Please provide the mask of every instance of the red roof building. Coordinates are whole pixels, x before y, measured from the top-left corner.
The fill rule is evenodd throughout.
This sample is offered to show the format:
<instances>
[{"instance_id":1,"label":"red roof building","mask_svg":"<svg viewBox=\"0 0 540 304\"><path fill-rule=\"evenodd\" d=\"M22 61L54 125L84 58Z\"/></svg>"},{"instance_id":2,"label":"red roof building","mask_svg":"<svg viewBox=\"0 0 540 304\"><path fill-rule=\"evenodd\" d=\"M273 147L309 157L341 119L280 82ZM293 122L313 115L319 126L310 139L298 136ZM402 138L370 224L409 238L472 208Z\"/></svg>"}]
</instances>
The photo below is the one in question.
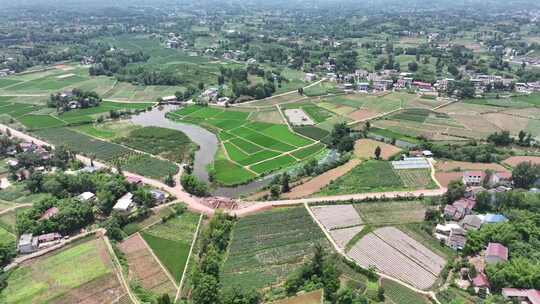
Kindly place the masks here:
<instances>
[{"instance_id":1,"label":"red roof building","mask_svg":"<svg viewBox=\"0 0 540 304\"><path fill-rule=\"evenodd\" d=\"M42 243L54 241L60 239L62 236L58 233L47 233L49 234L44 234L37 237L38 241L38 243Z\"/></svg>"},{"instance_id":2,"label":"red roof building","mask_svg":"<svg viewBox=\"0 0 540 304\"><path fill-rule=\"evenodd\" d=\"M485 254L485 260L487 264L491 264L502 263L506 262L508 259L508 248L503 245L499 243L489 243Z\"/></svg>"},{"instance_id":3,"label":"red roof building","mask_svg":"<svg viewBox=\"0 0 540 304\"><path fill-rule=\"evenodd\" d=\"M57 213L58 215L59 209L56 207L51 207L44 212L40 218L40 220L47 220L56 215Z\"/></svg>"},{"instance_id":4,"label":"red roof building","mask_svg":"<svg viewBox=\"0 0 540 304\"><path fill-rule=\"evenodd\" d=\"M142 179L138 177L130 176L129 175L126 179L127 182L131 184L137 185L142 183Z\"/></svg>"},{"instance_id":5,"label":"red roof building","mask_svg":"<svg viewBox=\"0 0 540 304\"><path fill-rule=\"evenodd\" d=\"M503 288L502 290L502 294L505 298L510 299L516 299L525 303L536 304L540 304L540 292L539 290L531 289L523 289L507 288Z\"/></svg>"},{"instance_id":6,"label":"red roof building","mask_svg":"<svg viewBox=\"0 0 540 304\"><path fill-rule=\"evenodd\" d=\"M483 273L481 272L477 274L477 275L474 279L473 277L472 283L474 287L483 288L489 288L489 282L487 276Z\"/></svg>"}]
</instances>

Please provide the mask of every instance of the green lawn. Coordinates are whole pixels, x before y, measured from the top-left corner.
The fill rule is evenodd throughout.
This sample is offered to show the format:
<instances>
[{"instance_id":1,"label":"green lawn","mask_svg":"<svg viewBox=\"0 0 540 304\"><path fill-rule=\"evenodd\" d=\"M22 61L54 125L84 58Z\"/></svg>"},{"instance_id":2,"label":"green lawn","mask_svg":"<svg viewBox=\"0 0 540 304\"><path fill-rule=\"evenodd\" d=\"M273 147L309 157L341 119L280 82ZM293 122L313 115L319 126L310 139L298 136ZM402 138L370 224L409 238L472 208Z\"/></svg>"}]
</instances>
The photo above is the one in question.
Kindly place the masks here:
<instances>
[{"instance_id":1,"label":"green lawn","mask_svg":"<svg viewBox=\"0 0 540 304\"><path fill-rule=\"evenodd\" d=\"M112 273L113 269L111 265L101 259L100 250L105 250L102 241L98 239L88 241L32 261L30 264L16 268L10 275L7 281L7 286L0 295L0 299L4 303L47 303L59 298L65 293L86 283L99 279Z\"/></svg>"}]
</instances>

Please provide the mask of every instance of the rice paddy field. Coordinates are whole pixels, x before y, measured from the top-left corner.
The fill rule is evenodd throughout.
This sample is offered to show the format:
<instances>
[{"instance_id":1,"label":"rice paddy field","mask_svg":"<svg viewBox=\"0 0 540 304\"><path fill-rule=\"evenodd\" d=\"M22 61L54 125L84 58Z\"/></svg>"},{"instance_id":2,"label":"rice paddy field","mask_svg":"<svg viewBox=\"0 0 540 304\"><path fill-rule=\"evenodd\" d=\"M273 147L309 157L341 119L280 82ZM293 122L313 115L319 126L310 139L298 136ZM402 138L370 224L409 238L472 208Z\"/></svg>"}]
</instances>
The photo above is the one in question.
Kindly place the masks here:
<instances>
[{"instance_id":1,"label":"rice paddy field","mask_svg":"<svg viewBox=\"0 0 540 304\"><path fill-rule=\"evenodd\" d=\"M92 239L81 241L64 249L46 255L24 263L11 272L7 282L7 286L0 295L1 303L71 303L75 302L96 303L112 302L126 293L118 280L104 241L100 239Z\"/></svg>"},{"instance_id":2,"label":"rice paddy field","mask_svg":"<svg viewBox=\"0 0 540 304\"><path fill-rule=\"evenodd\" d=\"M197 214L186 212L179 216L162 223L153 226L141 232L142 237L176 281L180 282L188 257L194 235L200 216Z\"/></svg>"},{"instance_id":3,"label":"rice paddy field","mask_svg":"<svg viewBox=\"0 0 540 304\"><path fill-rule=\"evenodd\" d=\"M189 106L167 114L170 119L197 124L202 126L217 134L220 140L222 147L215 160L212 168L217 182L224 185L231 185L240 184L262 175L285 168L307 159L325 150L325 146L310 138L293 132L286 125L267 123L249 119L251 112L232 111L219 108L196 106Z\"/></svg>"},{"instance_id":4,"label":"rice paddy field","mask_svg":"<svg viewBox=\"0 0 540 304\"><path fill-rule=\"evenodd\" d=\"M301 207L276 209L241 218L234 227L228 253L222 270L222 281L225 287L229 287L237 285L256 288L263 288L281 283L286 277L311 256L314 243L320 242L323 246L328 247L328 243L319 228L313 221L305 208Z\"/></svg>"},{"instance_id":5,"label":"rice paddy field","mask_svg":"<svg viewBox=\"0 0 540 304\"><path fill-rule=\"evenodd\" d=\"M34 134L55 146L60 146L64 145L76 152L89 156L93 156L114 166L120 166L123 170L149 177L161 179L171 174L176 174L178 167L174 163L152 157L146 154L136 152L121 145L97 139L67 128L49 128L35 131Z\"/></svg>"},{"instance_id":6,"label":"rice paddy field","mask_svg":"<svg viewBox=\"0 0 540 304\"><path fill-rule=\"evenodd\" d=\"M361 193L370 192L403 191L409 190L431 188L436 187L430 176L429 170L394 170L390 162L371 160L362 163L346 174L333 181L327 186L317 193L316 196L346 194Z\"/></svg>"}]
</instances>

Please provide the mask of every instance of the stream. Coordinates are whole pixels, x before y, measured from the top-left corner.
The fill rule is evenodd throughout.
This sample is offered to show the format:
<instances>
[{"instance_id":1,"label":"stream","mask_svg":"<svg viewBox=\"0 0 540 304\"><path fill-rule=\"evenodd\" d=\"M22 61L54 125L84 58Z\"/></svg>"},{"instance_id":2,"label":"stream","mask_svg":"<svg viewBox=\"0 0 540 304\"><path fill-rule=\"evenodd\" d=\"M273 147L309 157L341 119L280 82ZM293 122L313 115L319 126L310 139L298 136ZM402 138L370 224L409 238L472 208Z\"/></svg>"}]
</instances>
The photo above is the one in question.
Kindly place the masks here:
<instances>
[{"instance_id":1,"label":"stream","mask_svg":"<svg viewBox=\"0 0 540 304\"><path fill-rule=\"evenodd\" d=\"M165 113L178 109L180 106L170 105L159 107L155 107L150 111L143 112L130 118L132 123L143 126L152 126L166 128L181 131L187 135L190 139L200 147L198 151L196 151L193 169L193 174L202 181L209 183L209 176L206 168L213 163L218 148L219 142L215 134L199 126L170 120L165 117ZM212 194L217 196L236 197L254 192L260 188L269 184L273 176L267 176L243 185L232 187L217 187L212 189Z\"/></svg>"}]
</instances>

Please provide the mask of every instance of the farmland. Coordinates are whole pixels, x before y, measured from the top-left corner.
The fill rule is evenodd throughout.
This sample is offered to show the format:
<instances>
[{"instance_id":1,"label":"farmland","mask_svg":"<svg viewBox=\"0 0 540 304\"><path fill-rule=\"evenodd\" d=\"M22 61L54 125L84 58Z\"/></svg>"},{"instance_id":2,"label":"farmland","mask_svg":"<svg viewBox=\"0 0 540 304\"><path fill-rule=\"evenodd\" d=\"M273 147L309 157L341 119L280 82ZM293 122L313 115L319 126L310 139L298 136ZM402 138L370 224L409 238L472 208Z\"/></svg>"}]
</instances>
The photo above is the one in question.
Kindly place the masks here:
<instances>
[{"instance_id":1,"label":"farmland","mask_svg":"<svg viewBox=\"0 0 540 304\"><path fill-rule=\"evenodd\" d=\"M121 242L118 247L125 255L129 269L129 279L138 281L142 287L158 294L168 293L172 297L174 297L176 290L176 286L169 278L165 272L158 263L139 234L136 234Z\"/></svg>"},{"instance_id":2,"label":"farmland","mask_svg":"<svg viewBox=\"0 0 540 304\"><path fill-rule=\"evenodd\" d=\"M380 271L404 281L420 289L428 289L434 284L439 274L442 270L446 262L443 258L437 255L418 242L397 229L392 227L386 227L377 229L361 238L351 249L348 254L352 258L362 266L366 267L373 265Z\"/></svg>"},{"instance_id":3,"label":"farmland","mask_svg":"<svg viewBox=\"0 0 540 304\"><path fill-rule=\"evenodd\" d=\"M142 237L174 278L178 283L180 280L186 264L192 240L195 232L199 217L197 214L189 213L185 213L179 216L162 223L155 225L141 233Z\"/></svg>"},{"instance_id":4,"label":"farmland","mask_svg":"<svg viewBox=\"0 0 540 304\"><path fill-rule=\"evenodd\" d=\"M367 202L355 204L353 206L360 216L364 223L375 225L390 225L423 222L427 207L423 201L389 201L387 202Z\"/></svg>"},{"instance_id":5,"label":"farmland","mask_svg":"<svg viewBox=\"0 0 540 304\"><path fill-rule=\"evenodd\" d=\"M377 146L381 148L381 158L387 161L390 157L400 153L401 149L392 145L370 139L360 139L355 142L354 150L354 154L358 157L362 159L369 159L375 157L374 153Z\"/></svg>"},{"instance_id":6,"label":"farmland","mask_svg":"<svg viewBox=\"0 0 540 304\"><path fill-rule=\"evenodd\" d=\"M313 246L317 241L327 246L324 236L320 230L303 207L290 208L274 210L260 213L242 218L238 222L234 229L228 255L223 268L223 281L226 286L240 285L256 288L262 288L280 283L287 275L293 271L311 255Z\"/></svg>"},{"instance_id":7,"label":"farmland","mask_svg":"<svg viewBox=\"0 0 540 304\"><path fill-rule=\"evenodd\" d=\"M125 293L117 278L105 245L103 239L93 239L78 243L60 251L49 254L24 264L12 272L8 280L8 286L0 296L4 303L66 303L83 301L87 303L98 303L111 302Z\"/></svg>"},{"instance_id":8,"label":"farmland","mask_svg":"<svg viewBox=\"0 0 540 304\"><path fill-rule=\"evenodd\" d=\"M176 165L170 162L154 158L145 154L135 152L123 146L93 138L78 132L65 128L57 128L53 129L45 129L34 132L35 134L56 146L64 145L76 152L89 156L93 156L110 164L116 166L120 166L125 170L145 176L156 178L163 178L170 174L175 174L178 169Z\"/></svg>"},{"instance_id":9,"label":"farmland","mask_svg":"<svg viewBox=\"0 0 540 304\"><path fill-rule=\"evenodd\" d=\"M221 141L222 149L214 161L213 168L217 182L224 185L232 185L244 183L256 177L287 167L304 160L324 150L324 146L311 139L292 132L284 125L253 121L249 119L250 112L233 111L210 107L194 106L189 106L168 114L170 119L198 124L216 133Z\"/></svg>"},{"instance_id":10,"label":"farmland","mask_svg":"<svg viewBox=\"0 0 540 304\"><path fill-rule=\"evenodd\" d=\"M373 192L396 191L412 189L429 188L434 186L428 170L423 170L418 172L415 170L394 170L389 162L370 160L362 163L346 174L340 177L321 190L318 194L323 195L348 194L366 192Z\"/></svg>"},{"instance_id":11,"label":"farmland","mask_svg":"<svg viewBox=\"0 0 540 304\"><path fill-rule=\"evenodd\" d=\"M387 279L383 279L381 284L385 291L385 295L388 299L394 303L398 304L428 304L432 302L428 298L409 289L393 281Z\"/></svg>"}]
</instances>

